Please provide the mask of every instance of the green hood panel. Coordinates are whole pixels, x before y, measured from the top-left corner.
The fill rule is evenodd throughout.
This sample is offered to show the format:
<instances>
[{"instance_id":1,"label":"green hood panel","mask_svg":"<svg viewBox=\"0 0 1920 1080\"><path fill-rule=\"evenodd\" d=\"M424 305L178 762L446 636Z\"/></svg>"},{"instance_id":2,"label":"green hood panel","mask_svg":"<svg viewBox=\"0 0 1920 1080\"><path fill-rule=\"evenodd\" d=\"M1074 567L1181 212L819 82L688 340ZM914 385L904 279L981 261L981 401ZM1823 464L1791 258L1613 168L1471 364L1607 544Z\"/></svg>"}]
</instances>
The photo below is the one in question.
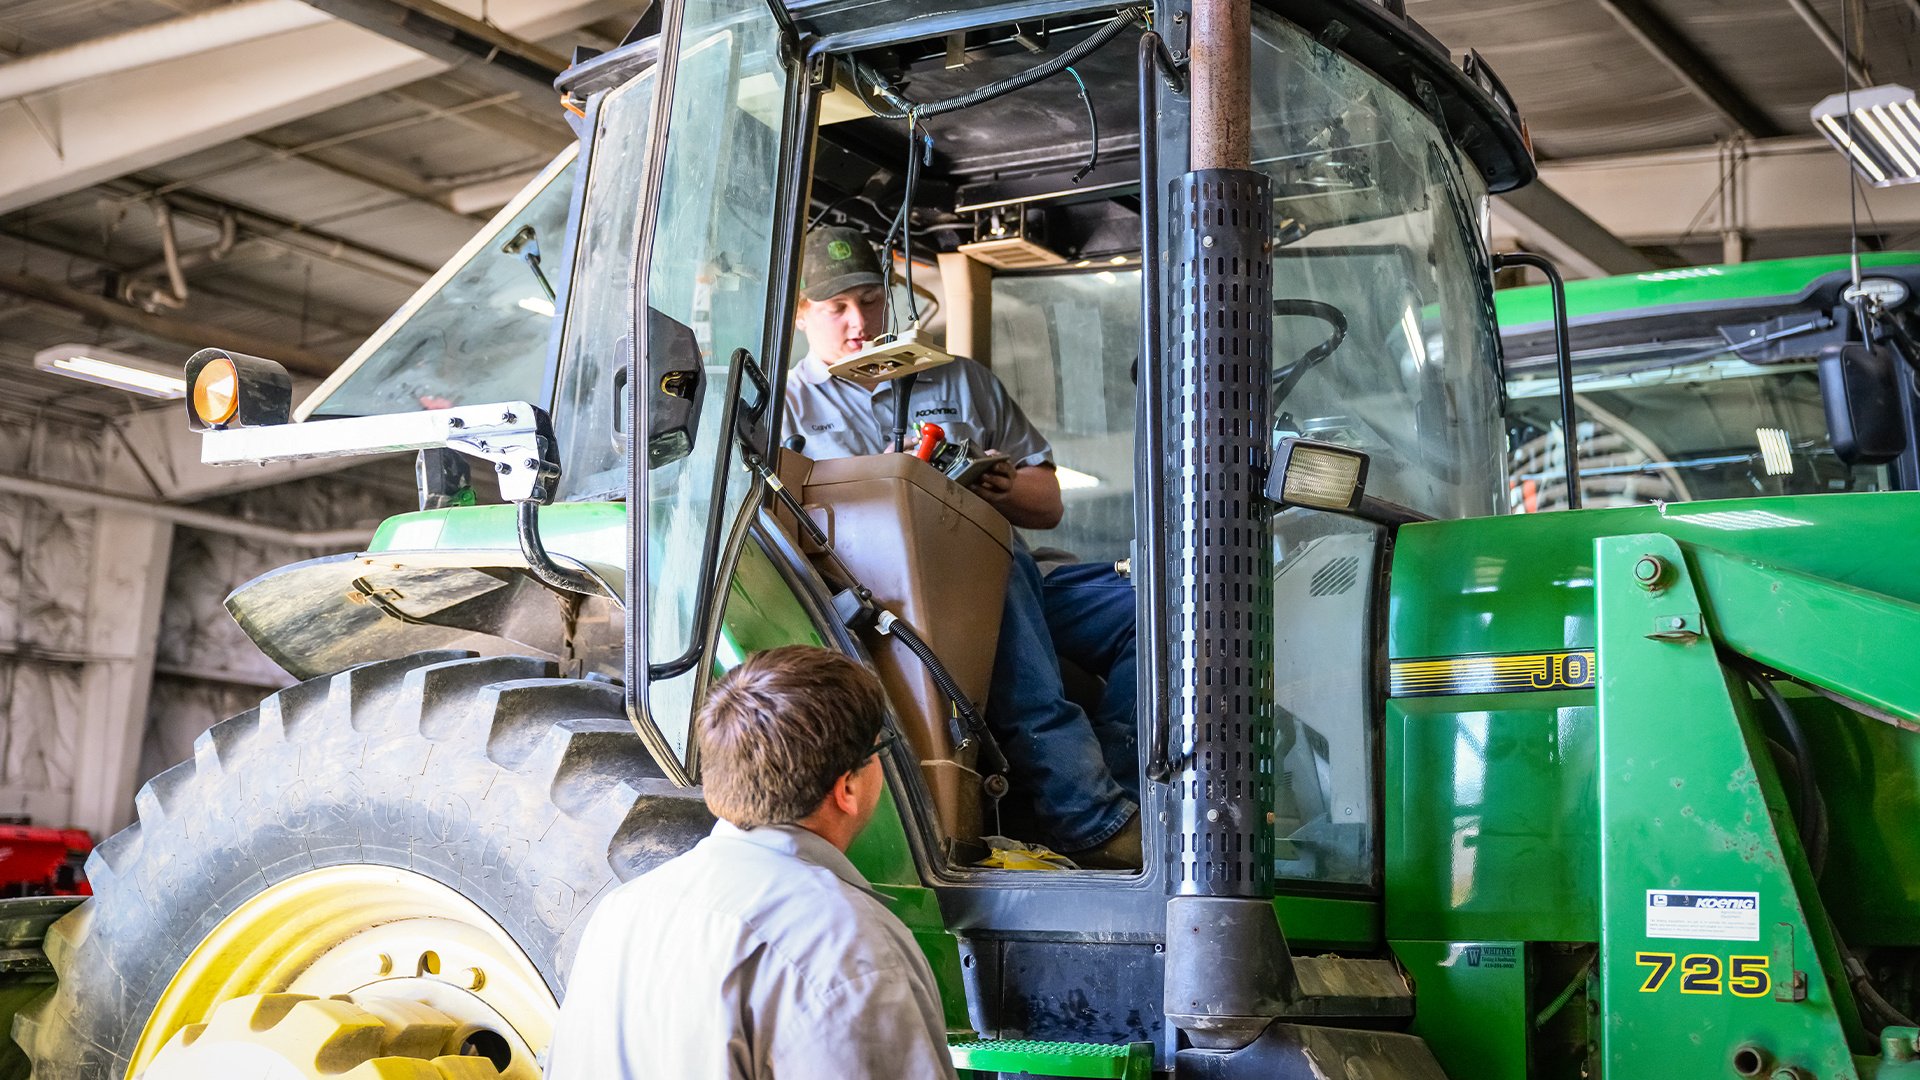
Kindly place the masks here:
<instances>
[{"instance_id":1,"label":"green hood panel","mask_svg":"<svg viewBox=\"0 0 1920 1080\"><path fill-rule=\"evenodd\" d=\"M1593 540L1602 536L1664 532L1685 546L1711 548L1920 604L1920 491L1776 497L1429 522L1401 528L1395 547L1390 592L1389 657L1395 660L1475 654L1595 648Z\"/></svg>"},{"instance_id":2,"label":"green hood panel","mask_svg":"<svg viewBox=\"0 0 1920 1080\"><path fill-rule=\"evenodd\" d=\"M1788 304L1804 295L1819 278L1851 269L1847 256L1816 256L1799 258L1665 270L1567 283L1569 318L1574 322L1648 316L1657 312L1770 303ZM1503 333L1511 334L1552 320L1551 296L1546 285L1500 289L1495 294L1496 311ZM1920 252L1863 252L1862 265L1864 269L1920 265Z\"/></svg>"}]
</instances>

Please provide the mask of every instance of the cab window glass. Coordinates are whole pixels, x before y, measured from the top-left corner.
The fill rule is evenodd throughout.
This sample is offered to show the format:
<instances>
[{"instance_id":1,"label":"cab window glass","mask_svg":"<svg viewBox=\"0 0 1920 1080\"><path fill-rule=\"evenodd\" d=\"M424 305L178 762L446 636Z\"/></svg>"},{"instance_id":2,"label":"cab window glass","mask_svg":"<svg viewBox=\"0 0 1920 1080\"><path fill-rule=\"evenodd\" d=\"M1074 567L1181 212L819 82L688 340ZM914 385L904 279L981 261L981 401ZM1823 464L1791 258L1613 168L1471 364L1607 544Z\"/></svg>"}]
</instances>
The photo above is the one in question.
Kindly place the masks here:
<instances>
[{"instance_id":1,"label":"cab window glass","mask_svg":"<svg viewBox=\"0 0 1920 1080\"><path fill-rule=\"evenodd\" d=\"M992 359L995 372L1053 448L1066 512L1058 528L1028 537L1031 541L1065 549L1087 562L1126 559L1135 530L1133 501L1135 398L1132 372L1139 342L1139 270L1112 266L1100 270L1069 273L995 275L992 284Z\"/></svg>"},{"instance_id":2,"label":"cab window glass","mask_svg":"<svg viewBox=\"0 0 1920 1080\"><path fill-rule=\"evenodd\" d=\"M575 150L569 149L518 197L397 312L342 367L343 375L324 386L307 412L313 418L375 415L517 400L539 403L554 325L555 306L526 260L501 249L524 228L531 225L548 281L554 284L565 250L568 205L573 186Z\"/></svg>"}]
</instances>

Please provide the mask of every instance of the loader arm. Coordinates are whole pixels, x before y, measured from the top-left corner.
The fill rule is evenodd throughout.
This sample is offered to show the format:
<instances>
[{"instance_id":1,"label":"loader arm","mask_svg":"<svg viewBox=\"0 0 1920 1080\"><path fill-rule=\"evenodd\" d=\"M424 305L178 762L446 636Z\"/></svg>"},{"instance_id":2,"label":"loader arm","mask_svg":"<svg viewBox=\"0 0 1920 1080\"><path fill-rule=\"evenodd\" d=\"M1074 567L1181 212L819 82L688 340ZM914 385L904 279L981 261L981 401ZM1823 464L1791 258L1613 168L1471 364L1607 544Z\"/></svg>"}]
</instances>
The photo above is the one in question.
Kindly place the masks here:
<instances>
[{"instance_id":1,"label":"loader arm","mask_svg":"<svg viewBox=\"0 0 1920 1080\"><path fill-rule=\"evenodd\" d=\"M1920 682L1909 660L1920 637L1920 604L1661 534L1597 537L1594 554L1598 618L1601 937L1602 1053L1608 1075L1708 1075L1759 1067L1793 1076L1887 1076L1856 1002L1857 971L1820 891L1850 887L1850 872L1817 876L1796 829L1796 815L1819 811L1789 801L1763 719L1745 680L1726 665L1731 652L1857 705L1883 722L1912 722L1920 705ZM1815 737L1838 738L1831 727Z\"/></svg>"}]
</instances>

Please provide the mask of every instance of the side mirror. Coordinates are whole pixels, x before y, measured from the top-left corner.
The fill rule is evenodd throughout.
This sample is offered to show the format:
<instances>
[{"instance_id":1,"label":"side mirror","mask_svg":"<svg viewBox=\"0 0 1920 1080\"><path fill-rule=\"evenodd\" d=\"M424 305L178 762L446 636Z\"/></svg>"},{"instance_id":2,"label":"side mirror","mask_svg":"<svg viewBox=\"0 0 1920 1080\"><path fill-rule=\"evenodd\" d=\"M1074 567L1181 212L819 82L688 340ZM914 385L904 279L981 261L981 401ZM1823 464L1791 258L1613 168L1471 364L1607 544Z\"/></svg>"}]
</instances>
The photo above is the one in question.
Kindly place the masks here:
<instances>
[{"instance_id":1,"label":"side mirror","mask_svg":"<svg viewBox=\"0 0 1920 1080\"><path fill-rule=\"evenodd\" d=\"M1871 345L1855 342L1823 348L1819 361L1819 379L1832 445L1838 458L1849 465L1883 464L1899 456L1908 447L1899 395L1898 362L1890 346L1883 343Z\"/></svg>"},{"instance_id":2,"label":"side mirror","mask_svg":"<svg viewBox=\"0 0 1920 1080\"><path fill-rule=\"evenodd\" d=\"M185 364L186 402L190 430L201 430L284 425L291 419L292 385L289 373L278 362L210 347L194 354Z\"/></svg>"},{"instance_id":3,"label":"side mirror","mask_svg":"<svg viewBox=\"0 0 1920 1080\"><path fill-rule=\"evenodd\" d=\"M650 307L648 323L648 375L644 383L648 423L647 440L648 468L656 469L689 456L694 448L704 394L705 372L702 355L692 328Z\"/></svg>"}]
</instances>

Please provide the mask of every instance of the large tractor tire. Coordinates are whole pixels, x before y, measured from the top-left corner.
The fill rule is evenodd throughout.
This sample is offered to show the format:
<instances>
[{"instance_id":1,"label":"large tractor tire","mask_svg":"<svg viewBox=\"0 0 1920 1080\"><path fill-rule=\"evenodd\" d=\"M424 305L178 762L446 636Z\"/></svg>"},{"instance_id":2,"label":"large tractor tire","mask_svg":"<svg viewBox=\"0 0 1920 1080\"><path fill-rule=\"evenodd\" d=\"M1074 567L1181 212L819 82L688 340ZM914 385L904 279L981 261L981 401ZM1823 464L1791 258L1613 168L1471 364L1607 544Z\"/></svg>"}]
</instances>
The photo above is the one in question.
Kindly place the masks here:
<instances>
[{"instance_id":1,"label":"large tractor tire","mask_svg":"<svg viewBox=\"0 0 1920 1080\"><path fill-rule=\"evenodd\" d=\"M712 823L697 795L667 782L625 720L620 690L604 683L557 679L542 660L430 653L361 667L289 688L201 735L193 758L155 777L137 795L138 822L99 846L87 866L95 897L54 925L45 945L60 981L44 999L15 1018L14 1035L34 1065L33 1080L116 1080L149 1077L536 1077L566 972L590 907L605 890L692 846Z\"/></svg>"}]
</instances>

